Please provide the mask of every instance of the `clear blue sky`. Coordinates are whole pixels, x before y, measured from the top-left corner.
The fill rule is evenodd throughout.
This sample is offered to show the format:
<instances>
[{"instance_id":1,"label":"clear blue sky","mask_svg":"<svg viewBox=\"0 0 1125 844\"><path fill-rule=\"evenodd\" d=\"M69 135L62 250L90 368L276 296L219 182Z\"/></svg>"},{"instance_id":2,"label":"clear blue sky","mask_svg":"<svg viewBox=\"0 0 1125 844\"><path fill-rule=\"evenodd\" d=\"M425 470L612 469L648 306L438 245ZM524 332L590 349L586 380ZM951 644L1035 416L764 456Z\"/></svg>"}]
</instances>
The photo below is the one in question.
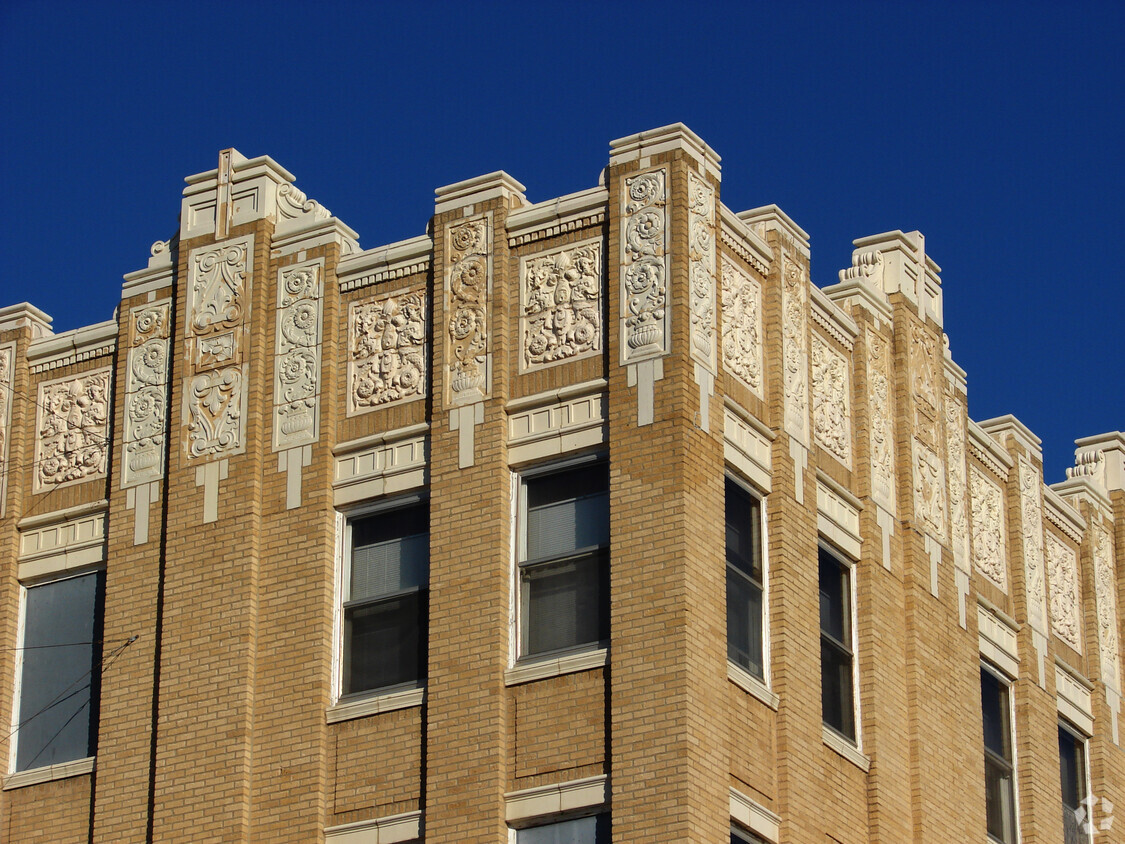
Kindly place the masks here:
<instances>
[{"instance_id":1,"label":"clear blue sky","mask_svg":"<svg viewBox=\"0 0 1125 844\"><path fill-rule=\"evenodd\" d=\"M0 5L0 179L4 211L0 235L0 305L28 299L53 314L58 332L111 317L124 273L146 266L149 244L176 232L182 177L215 167L218 149L233 146L249 157L269 154L297 176L297 185L358 231L365 249L422 233L431 214L434 187L497 169L507 170L535 202L594 185L613 138L682 120L723 156L722 200L735 211L775 202L812 236L813 281L824 287L849 260L852 239L892 229L921 230L943 274L945 321L955 359L969 372L970 414L977 420L1012 412L1044 439L1047 481L1062 480L1076 437L1125 428L1125 275L1120 258L1125 198L1125 3L953 2L738 2L689 8L687 3L258 3L62 3L1 0Z\"/></svg>"}]
</instances>

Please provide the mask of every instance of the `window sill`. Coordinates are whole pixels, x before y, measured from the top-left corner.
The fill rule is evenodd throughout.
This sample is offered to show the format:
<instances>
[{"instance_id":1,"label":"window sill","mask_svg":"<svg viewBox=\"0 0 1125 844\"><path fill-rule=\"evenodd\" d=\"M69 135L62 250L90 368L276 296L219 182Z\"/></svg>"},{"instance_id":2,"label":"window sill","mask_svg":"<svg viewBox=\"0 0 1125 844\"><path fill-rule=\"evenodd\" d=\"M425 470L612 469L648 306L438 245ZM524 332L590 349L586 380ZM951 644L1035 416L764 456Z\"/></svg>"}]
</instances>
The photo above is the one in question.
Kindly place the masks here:
<instances>
[{"instance_id":1,"label":"window sill","mask_svg":"<svg viewBox=\"0 0 1125 844\"><path fill-rule=\"evenodd\" d=\"M734 663L728 661L728 679L737 686L747 692L773 710L777 711L780 699L762 681Z\"/></svg>"},{"instance_id":2,"label":"window sill","mask_svg":"<svg viewBox=\"0 0 1125 844\"><path fill-rule=\"evenodd\" d=\"M511 686L533 681L606 666L608 648L598 648L593 650L570 654L519 664L505 671L505 685Z\"/></svg>"},{"instance_id":3,"label":"window sill","mask_svg":"<svg viewBox=\"0 0 1125 844\"><path fill-rule=\"evenodd\" d=\"M91 756L69 762L35 768L15 773L5 778L3 786L4 791L90 773L94 770L95 762L95 757Z\"/></svg>"},{"instance_id":4,"label":"window sill","mask_svg":"<svg viewBox=\"0 0 1125 844\"><path fill-rule=\"evenodd\" d=\"M869 772L870 766L870 759L864 754L848 739L842 736L830 728L822 725L823 743L833 751L865 772Z\"/></svg>"},{"instance_id":5,"label":"window sill","mask_svg":"<svg viewBox=\"0 0 1125 844\"><path fill-rule=\"evenodd\" d=\"M326 720L328 724L406 708L421 706L425 697L425 686L383 693L375 692L357 699L343 700L328 708L326 712Z\"/></svg>"},{"instance_id":6,"label":"window sill","mask_svg":"<svg viewBox=\"0 0 1125 844\"><path fill-rule=\"evenodd\" d=\"M393 816L330 827L325 829L325 840L334 844L392 844L396 842L415 841L419 839L421 827L421 811L414 811Z\"/></svg>"}]
</instances>

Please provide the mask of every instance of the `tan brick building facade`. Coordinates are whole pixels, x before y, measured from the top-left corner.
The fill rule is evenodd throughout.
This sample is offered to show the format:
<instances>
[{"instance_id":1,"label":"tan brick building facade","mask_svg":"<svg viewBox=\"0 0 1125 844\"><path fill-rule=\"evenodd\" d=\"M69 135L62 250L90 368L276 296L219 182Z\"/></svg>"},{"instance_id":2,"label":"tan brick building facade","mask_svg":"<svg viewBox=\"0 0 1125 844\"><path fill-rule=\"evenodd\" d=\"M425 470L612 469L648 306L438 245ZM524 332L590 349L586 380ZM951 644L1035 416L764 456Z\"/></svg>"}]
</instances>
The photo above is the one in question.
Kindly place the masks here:
<instances>
[{"instance_id":1,"label":"tan brick building facade","mask_svg":"<svg viewBox=\"0 0 1125 844\"><path fill-rule=\"evenodd\" d=\"M965 377L945 343L939 270L916 231L857 239L852 263L830 287L810 283L808 236L775 205L736 213L721 204L719 156L680 124L616 141L598 186L536 205L502 172L440 188L427 235L362 251L351 229L293 186L294 177L272 160L223 151L217 169L187 179L177 237L154 245L147 268L127 275L115 319L54 336L48 315L27 303L0 309L0 711L12 719L0 803L0 840L15 842L701 842L1043 842L1124 840L1111 806L1125 805L1120 606L1125 603L1125 437L1118 431L1081 440L1067 482L1045 486L1038 438L1015 418L969 419Z\"/></svg>"}]
</instances>

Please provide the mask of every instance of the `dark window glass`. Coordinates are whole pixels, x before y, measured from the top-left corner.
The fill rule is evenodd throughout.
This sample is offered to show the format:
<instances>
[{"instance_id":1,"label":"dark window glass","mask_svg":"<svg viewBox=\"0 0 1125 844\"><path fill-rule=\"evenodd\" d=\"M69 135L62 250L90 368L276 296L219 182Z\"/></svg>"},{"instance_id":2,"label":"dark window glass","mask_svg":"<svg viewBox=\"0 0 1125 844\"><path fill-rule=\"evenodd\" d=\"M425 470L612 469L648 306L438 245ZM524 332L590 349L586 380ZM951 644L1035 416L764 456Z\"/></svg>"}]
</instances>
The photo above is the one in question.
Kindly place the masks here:
<instances>
[{"instance_id":1,"label":"dark window glass","mask_svg":"<svg viewBox=\"0 0 1125 844\"><path fill-rule=\"evenodd\" d=\"M1060 763L1060 774L1065 839L1066 844L1080 844L1084 839L1080 832L1077 813L1086 797L1086 771L1085 742L1068 728L1060 724L1058 728Z\"/></svg>"},{"instance_id":2,"label":"dark window glass","mask_svg":"<svg viewBox=\"0 0 1125 844\"><path fill-rule=\"evenodd\" d=\"M739 828L732 827L730 835L730 840L731 844L766 844L765 840L753 833Z\"/></svg>"},{"instance_id":3,"label":"dark window glass","mask_svg":"<svg viewBox=\"0 0 1125 844\"><path fill-rule=\"evenodd\" d=\"M763 595L761 549L761 515L759 502L737 483L728 478L725 487L726 535L726 561L728 659L759 678L764 680L763 649Z\"/></svg>"},{"instance_id":4,"label":"dark window glass","mask_svg":"<svg viewBox=\"0 0 1125 844\"><path fill-rule=\"evenodd\" d=\"M854 695L853 690L853 656L851 648L851 623L850 568L823 548L819 551L819 563L822 687L822 711L824 723L850 740L855 741Z\"/></svg>"},{"instance_id":5,"label":"dark window glass","mask_svg":"<svg viewBox=\"0 0 1125 844\"><path fill-rule=\"evenodd\" d=\"M344 604L343 665L342 693L348 694L418 681L425 676L427 655L427 596L429 553L428 508L424 503L355 519L351 524L350 597Z\"/></svg>"},{"instance_id":6,"label":"dark window glass","mask_svg":"<svg viewBox=\"0 0 1125 844\"><path fill-rule=\"evenodd\" d=\"M608 471L604 461L528 478L525 482L525 532L526 554L520 565L522 628L521 654L535 655L593 644L608 638L608 568L606 561L609 540Z\"/></svg>"},{"instance_id":7,"label":"dark window glass","mask_svg":"<svg viewBox=\"0 0 1125 844\"><path fill-rule=\"evenodd\" d=\"M981 671L981 689L983 726L985 747L986 801L987 832L995 839L1008 844L1015 841L1014 773L1011 753L1012 739L1010 719L1009 686L982 666Z\"/></svg>"},{"instance_id":8,"label":"dark window glass","mask_svg":"<svg viewBox=\"0 0 1125 844\"><path fill-rule=\"evenodd\" d=\"M104 589L104 573L99 572L29 587L26 593L18 728L16 770L21 771L88 757L94 754L96 746Z\"/></svg>"},{"instance_id":9,"label":"dark window glass","mask_svg":"<svg viewBox=\"0 0 1125 844\"><path fill-rule=\"evenodd\" d=\"M587 817L519 830L517 834L517 844L609 844L609 816L600 815L595 817Z\"/></svg>"}]
</instances>

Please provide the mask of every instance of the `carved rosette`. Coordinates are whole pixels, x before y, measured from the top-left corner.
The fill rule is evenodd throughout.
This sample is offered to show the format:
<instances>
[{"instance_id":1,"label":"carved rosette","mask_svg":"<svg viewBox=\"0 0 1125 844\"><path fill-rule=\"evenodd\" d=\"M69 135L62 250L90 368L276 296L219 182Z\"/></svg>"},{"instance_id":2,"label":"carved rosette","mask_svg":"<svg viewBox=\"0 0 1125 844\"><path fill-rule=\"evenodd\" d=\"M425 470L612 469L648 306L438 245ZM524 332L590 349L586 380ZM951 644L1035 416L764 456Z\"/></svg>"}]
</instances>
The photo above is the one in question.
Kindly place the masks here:
<instances>
[{"instance_id":1,"label":"carved rosette","mask_svg":"<svg viewBox=\"0 0 1125 844\"><path fill-rule=\"evenodd\" d=\"M244 362L245 323L249 315L253 238L249 236L196 250L189 255L188 278L189 310L187 325L188 366L185 375L184 397L187 453L190 458L217 457L244 449L246 366Z\"/></svg>"},{"instance_id":2,"label":"carved rosette","mask_svg":"<svg viewBox=\"0 0 1125 844\"><path fill-rule=\"evenodd\" d=\"M601 295L602 261L600 240L521 258L520 369L526 371L597 354L602 349L602 306Z\"/></svg>"},{"instance_id":3,"label":"carved rosette","mask_svg":"<svg viewBox=\"0 0 1125 844\"><path fill-rule=\"evenodd\" d=\"M5 512L8 467L9 433L11 421L12 397L14 382L14 359L15 343L0 347L0 516Z\"/></svg>"},{"instance_id":4,"label":"carved rosette","mask_svg":"<svg viewBox=\"0 0 1125 844\"><path fill-rule=\"evenodd\" d=\"M372 301L351 303L349 309L348 411L349 416L392 404L422 398L426 396L426 320L427 304L424 292L388 294Z\"/></svg>"},{"instance_id":5,"label":"carved rosette","mask_svg":"<svg viewBox=\"0 0 1125 844\"><path fill-rule=\"evenodd\" d=\"M868 391L870 427L869 434L871 455L872 495L876 502L893 514L895 499L893 416L892 404L893 400L890 371L890 354L888 342L882 335L868 329L866 335Z\"/></svg>"},{"instance_id":6,"label":"carved rosette","mask_svg":"<svg viewBox=\"0 0 1125 844\"><path fill-rule=\"evenodd\" d=\"M1007 592L1006 553L1005 526L1002 489L974 466L969 469L969 481L971 504L972 557L975 568L1002 591Z\"/></svg>"},{"instance_id":7,"label":"carved rosette","mask_svg":"<svg viewBox=\"0 0 1125 844\"><path fill-rule=\"evenodd\" d=\"M914 471L913 484L915 516L918 522L936 538L940 540L946 537L946 497L944 468L935 451L918 439L913 439L913 465Z\"/></svg>"},{"instance_id":8,"label":"carved rosette","mask_svg":"<svg viewBox=\"0 0 1125 844\"><path fill-rule=\"evenodd\" d=\"M448 342L447 367L450 395L452 402L480 399L488 392L488 357L490 342L487 305L491 287L492 250L491 216L484 216L450 225L446 231L446 262L445 287Z\"/></svg>"},{"instance_id":9,"label":"carved rosette","mask_svg":"<svg viewBox=\"0 0 1125 844\"><path fill-rule=\"evenodd\" d=\"M274 449L281 449L315 442L319 434L323 274L322 263L318 262L284 268L279 272L278 299L276 314L276 344L274 390Z\"/></svg>"},{"instance_id":10,"label":"carved rosette","mask_svg":"<svg viewBox=\"0 0 1125 844\"><path fill-rule=\"evenodd\" d=\"M851 466L850 380L847 359L814 332L811 345L813 416L813 429L816 442L846 465Z\"/></svg>"},{"instance_id":11,"label":"carved rosette","mask_svg":"<svg viewBox=\"0 0 1125 844\"><path fill-rule=\"evenodd\" d=\"M1045 543L1045 559L1050 588L1050 616L1052 628L1055 634L1078 652L1082 652L1080 618L1080 608L1076 553L1060 539L1048 532Z\"/></svg>"},{"instance_id":12,"label":"carved rosette","mask_svg":"<svg viewBox=\"0 0 1125 844\"><path fill-rule=\"evenodd\" d=\"M807 347L807 288L804 269L796 261L785 258L783 272L782 302L783 314L782 329L785 401L785 429L804 443L808 444L807 381L808 352Z\"/></svg>"},{"instance_id":13,"label":"carved rosette","mask_svg":"<svg viewBox=\"0 0 1125 844\"><path fill-rule=\"evenodd\" d=\"M692 357L714 374L716 364L715 336L716 332L715 248L716 238L714 189L701 177L689 171L688 184L690 311L690 343Z\"/></svg>"},{"instance_id":14,"label":"carved rosette","mask_svg":"<svg viewBox=\"0 0 1125 844\"><path fill-rule=\"evenodd\" d=\"M1096 605L1098 624L1098 633L1103 681L1120 692L1118 621L1116 592L1117 584L1113 563L1114 557L1113 540L1108 530L1098 523L1093 529L1093 549Z\"/></svg>"},{"instance_id":15,"label":"carved rosette","mask_svg":"<svg viewBox=\"0 0 1125 844\"><path fill-rule=\"evenodd\" d=\"M932 448L938 448L937 431L940 396L936 383L935 366L941 358L938 352L936 339L923 325L913 324L910 331L909 353L912 391L915 411L915 434Z\"/></svg>"},{"instance_id":16,"label":"carved rosette","mask_svg":"<svg viewBox=\"0 0 1125 844\"><path fill-rule=\"evenodd\" d=\"M1043 543L1043 523L1040 475L1028 460L1021 457L1018 462L1018 476L1021 518L1022 546L1024 561L1029 619L1033 626L1041 630L1046 629L1046 596Z\"/></svg>"},{"instance_id":17,"label":"carved rosette","mask_svg":"<svg viewBox=\"0 0 1125 844\"><path fill-rule=\"evenodd\" d=\"M624 363L665 354L668 350L667 299L667 171L661 168L626 178L623 201L622 270L622 357Z\"/></svg>"},{"instance_id":18,"label":"carved rosette","mask_svg":"<svg viewBox=\"0 0 1125 844\"><path fill-rule=\"evenodd\" d=\"M763 378L762 325L762 293L760 284L727 255L723 255L721 261L722 340L724 369L732 374L742 382L758 397L764 399Z\"/></svg>"},{"instance_id":19,"label":"carved rosette","mask_svg":"<svg viewBox=\"0 0 1125 844\"><path fill-rule=\"evenodd\" d=\"M38 492L66 484L81 482L106 476L109 445L110 367L39 384L37 409L34 488Z\"/></svg>"},{"instance_id":20,"label":"carved rosette","mask_svg":"<svg viewBox=\"0 0 1125 844\"><path fill-rule=\"evenodd\" d=\"M163 477L164 465L165 431L168 402L168 361L170 353L170 302L164 301L135 309L130 315L129 346L127 366L123 447L122 487L127 488Z\"/></svg>"},{"instance_id":21,"label":"carved rosette","mask_svg":"<svg viewBox=\"0 0 1125 844\"><path fill-rule=\"evenodd\" d=\"M944 406L950 509L951 535L955 564L964 571L970 572L969 531L968 505L966 501L967 491L966 468L966 412L953 393L947 392Z\"/></svg>"}]
</instances>

